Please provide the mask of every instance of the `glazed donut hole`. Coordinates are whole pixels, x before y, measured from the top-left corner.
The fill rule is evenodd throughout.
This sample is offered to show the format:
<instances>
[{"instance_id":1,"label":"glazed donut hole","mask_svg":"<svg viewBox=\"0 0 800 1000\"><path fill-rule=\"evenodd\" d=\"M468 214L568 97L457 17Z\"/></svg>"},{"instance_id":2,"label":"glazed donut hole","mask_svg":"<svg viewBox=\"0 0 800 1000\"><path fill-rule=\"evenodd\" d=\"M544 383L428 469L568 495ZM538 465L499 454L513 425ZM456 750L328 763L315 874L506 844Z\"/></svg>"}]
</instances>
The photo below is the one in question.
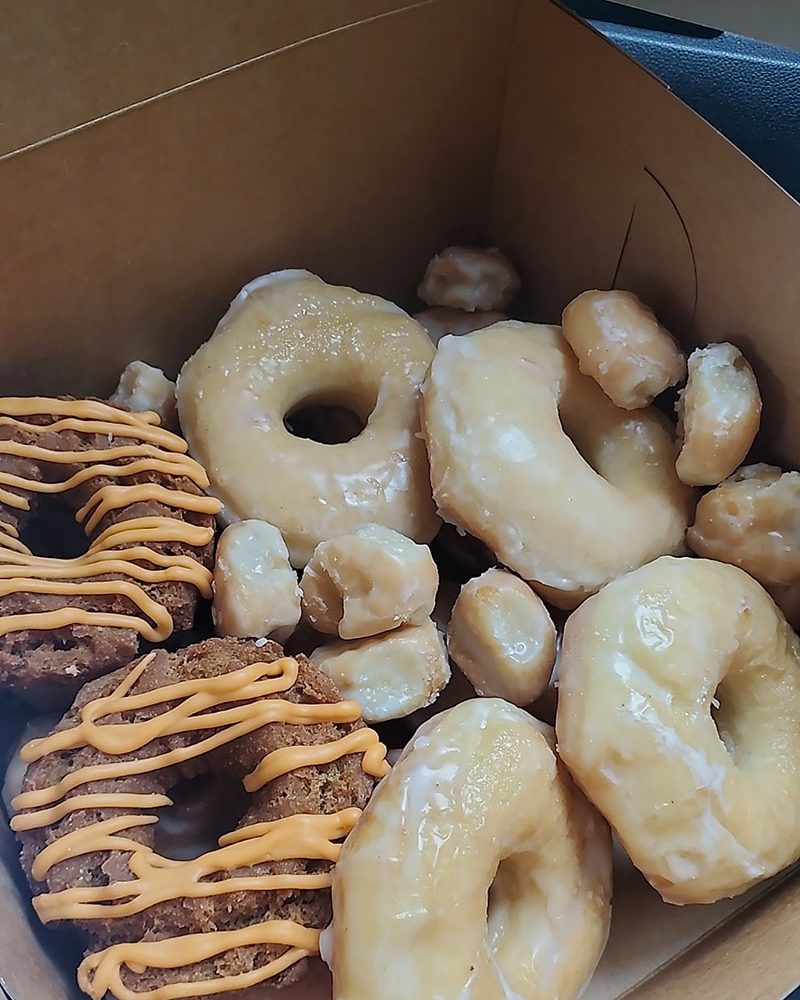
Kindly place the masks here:
<instances>
[{"instance_id":1,"label":"glazed donut hole","mask_svg":"<svg viewBox=\"0 0 800 1000\"><path fill-rule=\"evenodd\" d=\"M290 565L288 550L279 530L266 522L250 519L229 525L219 536L213 578L213 600L212 613L217 635L241 638L272 638L282 643L291 636L300 618L300 590L295 572Z\"/></svg>"},{"instance_id":2,"label":"glazed donut hole","mask_svg":"<svg viewBox=\"0 0 800 1000\"><path fill-rule=\"evenodd\" d=\"M738 348L729 343L719 343L694 351L688 360L688 379L676 406L681 447L676 463L676 471L683 482L696 486L716 485L732 474L745 458L752 445L759 427L762 404L758 387L753 370Z\"/></svg>"},{"instance_id":3,"label":"glazed donut hole","mask_svg":"<svg viewBox=\"0 0 800 1000\"><path fill-rule=\"evenodd\" d=\"M544 604L531 588L517 577L503 569L492 569L463 586L453 608L447 640L449 654L480 696L498 697L522 707L533 703L546 689L553 669L556 647L556 628Z\"/></svg>"},{"instance_id":4,"label":"glazed donut hole","mask_svg":"<svg viewBox=\"0 0 800 1000\"><path fill-rule=\"evenodd\" d=\"M330 642L319 647L310 655L311 663L331 679L344 697L358 702L365 720L372 722L383 722L404 717L431 704L450 680L450 668L444 641L434 623L430 619L420 625L406 625L387 634L356 640Z\"/></svg>"},{"instance_id":5,"label":"glazed donut hole","mask_svg":"<svg viewBox=\"0 0 800 1000\"><path fill-rule=\"evenodd\" d=\"M408 623L421 624L433 611L438 583L438 571L428 546L419 544L391 529L377 524L367 524L350 533L319 543L301 577L303 614L313 627L322 633L338 635L343 639L354 639L377 635Z\"/></svg>"},{"instance_id":6,"label":"glazed donut hole","mask_svg":"<svg viewBox=\"0 0 800 1000\"><path fill-rule=\"evenodd\" d=\"M511 261L497 249L462 246L452 246L445 249L431 259L418 289L419 298L431 307L441 307L468 312L506 310L522 284L519 274Z\"/></svg>"},{"instance_id":7,"label":"glazed donut hole","mask_svg":"<svg viewBox=\"0 0 800 1000\"><path fill-rule=\"evenodd\" d=\"M580 294L567 305L562 316L562 333L578 359L580 371L594 379L616 406L630 410L649 406L658 395L681 380L686 373L686 360L673 337L658 321L653 311L630 292L615 290L590 290Z\"/></svg>"},{"instance_id":8,"label":"glazed donut hole","mask_svg":"<svg viewBox=\"0 0 800 1000\"><path fill-rule=\"evenodd\" d=\"M162 370L137 359L129 363L121 374L118 384L109 401L135 412L151 411L158 414L161 426L174 431L178 429L176 394L176 384L167 378Z\"/></svg>"},{"instance_id":9,"label":"glazed donut hole","mask_svg":"<svg viewBox=\"0 0 800 1000\"><path fill-rule=\"evenodd\" d=\"M761 463L742 467L731 477L703 496L697 506L694 523L687 532L687 542L694 554L738 566L766 586L785 587L800 582L800 472L782 472L780 468Z\"/></svg>"}]
</instances>

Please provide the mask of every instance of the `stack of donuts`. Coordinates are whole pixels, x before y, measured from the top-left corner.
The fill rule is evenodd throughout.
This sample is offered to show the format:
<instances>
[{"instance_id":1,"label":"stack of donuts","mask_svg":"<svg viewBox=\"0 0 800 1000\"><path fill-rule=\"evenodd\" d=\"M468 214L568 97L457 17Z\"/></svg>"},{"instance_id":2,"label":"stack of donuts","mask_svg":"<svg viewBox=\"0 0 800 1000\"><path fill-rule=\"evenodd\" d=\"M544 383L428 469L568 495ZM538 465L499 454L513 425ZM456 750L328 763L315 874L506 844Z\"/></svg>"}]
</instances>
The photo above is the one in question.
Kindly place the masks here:
<instances>
[{"instance_id":1,"label":"stack of donuts","mask_svg":"<svg viewBox=\"0 0 800 1000\"><path fill-rule=\"evenodd\" d=\"M499 250L451 246L431 260L417 291L426 308L413 317L392 303L298 270L279 271L246 284L207 342L184 364L176 384L142 361L131 362L111 399L0 398L0 680L15 697L57 713L20 747L25 774L12 800L12 819L35 912L44 924L71 923L86 942L77 982L93 1000L165 1000L222 995L268 996L300 980L320 953L333 977L316 977L319 999L566 1000L579 996L602 956L611 920L612 836L666 903L708 903L741 893L800 859L800 526L800 473L748 461L760 424L761 400L754 370L733 343L712 343L686 356L652 311L629 291L586 291L565 306L560 326L510 320L522 280ZM179 785L212 772L241 787L247 804L203 850L193 850L187 828L173 857L158 837ZM73 519L86 538L78 555L42 548L56 508Z\"/></svg>"}]
</instances>

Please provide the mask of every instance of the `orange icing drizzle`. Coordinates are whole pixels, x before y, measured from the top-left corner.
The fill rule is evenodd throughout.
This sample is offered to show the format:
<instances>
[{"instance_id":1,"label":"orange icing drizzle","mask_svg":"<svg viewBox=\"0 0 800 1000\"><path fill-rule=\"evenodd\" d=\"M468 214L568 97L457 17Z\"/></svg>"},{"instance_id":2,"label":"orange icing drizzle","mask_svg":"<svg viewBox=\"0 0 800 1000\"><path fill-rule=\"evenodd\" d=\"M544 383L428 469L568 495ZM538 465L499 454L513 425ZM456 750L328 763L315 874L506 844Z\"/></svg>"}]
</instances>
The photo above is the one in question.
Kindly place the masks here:
<instances>
[{"instance_id":1,"label":"orange icing drizzle","mask_svg":"<svg viewBox=\"0 0 800 1000\"><path fill-rule=\"evenodd\" d=\"M214 529L196 526L167 515L132 518L110 526L93 540L87 552L74 559L55 559L33 555L19 539L15 526L0 520L0 595L31 593L71 596L92 595L127 598L140 614L107 613L69 606L52 611L0 616L0 635L25 629L54 629L75 624L133 629L150 642L164 641L173 631L172 617L164 606L147 595L141 585L177 582L192 584L205 599L211 597L211 572L190 556L170 556L149 548L148 543L177 542L199 547L211 542ZM203 490L209 481L203 468L186 454L188 446L183 439L158 426L159 418L154 412L131 413L98 401L0 397L0 425L35 435L67 431L108 436L108 446L80 451L60 451L24 442L0 440L0 454L55 466L77 464L83 467L60 482L41 482L0 470L0 504L19 511L31 509L27 493L60 494L98 477L121 479L148 472L187 478ZM157 502L180 510L215 515L222 505L214 498L155 483L126 484L114 483L99 487L74 516L90 537L107 514L140 502ZM42 426L20 418L50 413L58 419ZM111 445L111 441L127 438L136 443ZM86 579L114 573L115 579L101 580Z\"/></svg>"},{"instance_id":2,"label":"orange icing drizzle","mask_svg":"<svg viewBox=\"0 0 800 1000\"><path fill-rule=\"evenodd\" d=\"M130 693L156 655L151 652L129 671L112 693L83 705L76 725L25 744L20 755L28 763L52 754L89 746L111 756L130 756L160 737L212 730L194 744L151 756L80 767L49 787L20 793L12 802L15 810L33 810L16 815L10 823L14 831L40 829L82 809L149 809L171 804L168 796L130 792L68 793L87 784L156 771L203 755L269 723L302 724L355 722L361 717L357 703L298 704L272 696L292 689L298 677L298 662L288 656L270 663L258 662L218 676L181 681L152 690ZM32 865L32 877L41 881L54 866L69 859L105 851L127 852L130 879L106 885L73 887L35 897L34 906L42 922L67 919L88 920L132 916L162 902L183 898L206 898L231 892L323 889L331 886L331 872L212 877L272 861L296 859L338 861L342 840L356 824L361 810L349 807L333 815L295 815L243 827L221 837L217 848L195 859L177 861L163 857L124 832L157 823L156 815L123 813L64 833L39 852ZM268 980L318 949L319 931L288 921L268 920L243 928L182 936L159 941L116 944L86 958L78 969L79 986L96 1000L110 993L119 1000L162 1000L239 990ZM364 727L329 743L272 750L243 781L248 792L258 790L274 778L298 768L330 762L351 753L361 753L363 770L378 779L387 773L386 750L374 731ZM288 949L271 963L245 974L223 976L202 982L179 982L142 992L131 991L122 981L122 970L177 969L238 947L283 943ZM154 717L137 721L105 722L109 717L169 705Z\"/></svg>"}]
</instances>

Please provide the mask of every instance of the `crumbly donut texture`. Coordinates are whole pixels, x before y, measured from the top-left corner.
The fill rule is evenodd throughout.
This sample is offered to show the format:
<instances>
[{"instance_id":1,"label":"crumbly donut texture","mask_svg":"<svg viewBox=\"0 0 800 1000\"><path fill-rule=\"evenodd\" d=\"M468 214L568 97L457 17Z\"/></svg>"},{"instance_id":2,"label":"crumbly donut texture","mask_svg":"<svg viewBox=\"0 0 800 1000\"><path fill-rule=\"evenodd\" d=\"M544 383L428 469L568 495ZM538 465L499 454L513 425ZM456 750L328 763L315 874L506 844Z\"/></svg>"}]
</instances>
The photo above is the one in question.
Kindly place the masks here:
<instances>
[{"instance_id":1,"label":"crumbly donut texture","mask_svg":"<svg viewBox=\"0 0 800 1000\"><path fill-rule=\"evenodd\" d=\"M660 554L681 552L694 493L679 481L675 472L676 447L669 421L652 408L629 412L616 408L591 378L581 375L573 355L557 328L509 321L460 338L445 338L439 346L423 390L423 431L429 452L434 495L442 515L486 543L503 563L561 607L571 607L610 580Z\"/></svg>"},{"instance_id":2,"label":"crumbly donut texture","mask_svg":"<svg viewBox=\"0 0 800 1000\"><path fill-rule=\"evenodd\" d=\"M659 324L653 312L631 292L615 290L590 290L579 295L564 309L562 320L564 335L578 359L580 372L593 378L616 405L625 409L638 409L650 405L655 397L667 388L678 383L686 373L686 360L670 333Z\"/></svg>"},{"instance_id":3,"label":"crumbly donut texture","mask_svg":"<svg viewBox=\"0 0 800 1000\"><path fill-rule=\"evenodd\" d=\"M460 246L450 246L431 259L418 290L419 297L430 306L443 307L471 312L505 310L519 289L521 283L519 275L511 261L497 249Z\"/></svg>"},{"instance_id":4,"label":"crumbly donut texture","mask_svg":"<svg viewBox=\"0 0 800 1000\"><path fill-rule=\"evenodd\" d=\"M405 626L381 635L358 640L329 642L315 649L310 656L312 663L332 680L345 697L357 701L367 722L379 722L403 717L432 704L450 679L450 668L444 641L434 623L429 619L421 624Z\"/></svg>"},{"instance_id":5,"label":"crumbly donut texture","mask_svg":"<svg viewBox=\"0 0 800 1000\"><path fill-rule=\"evenodd\" d=\"M116 389L110 398L110 402L136 412L147 411L156 412L159 416L162 426L174 431L178 431L178 424L176 404L176 384L168 379L162 370L137 359L129 363L122 372Z\"/></svg>"},{"instance_id":6,"label":"crumbly donut texture","mask_svg":"<svg viewBox=\"0 0 800 1000\"><path fill-rule=\"evenodd\" d=\"M719 343L694 351L689 358L687 384L681 393L676 407L682 444L676 463L677 474L684 483L696 486L716 485L729 476L741 465L752 445L759 427L762 405L760 394L753 370L738 348L729 343Z\"/></svg>"},{"instance_id":7,"label":"crumbly donut texture","mask_svg":"<svg viewBox=\"0 0 800 1000\"><path fill-rule=\"evenodd\" d=\"M377 524L367 524L349 533L321 543L316 547L301 579L303 613L314 628L323 633L338 635L343 639L356 639L379 634L406 624L420 624L430 617L434 607L438 584L438 570L428 547L419 544L393 530Z\"/></svg>"},{"instance_id":8,"label":"crumbly donut texture","mask_svg":"<svg viewBox=\"0 0 800 1000\"><path fill-rule=\"evenodd\" d=\"M307 928L322 928L331 920L330 889L293 889L249 890L244 887L226 894L163 900L131 916L81 918L73 923L88 940L90 953L123 942L158 942L193 934L209 935L270 920L293 921ZM100 793L162 795L182 777L191 777L204 769L219 771L239 781L271 752L286 747L328 743L360 728L361 724L318 722L301 725L274 721L194 759L158 770L81 784L65 796ZM236 826L237 831L299 814L331 815L349 807L364 808L374 781L363 772L360 755L351 753L330 763L288 771L252 794L247 811ZM77 896L98 887L130 880L129 850L111 840L107 850L69 857L53 865L42 881L34 875L35 860L60 838L126 813L137 816L141 809L86 808L75 810L48 826L17 832L22 845L22 863L34 894L67 892ZM135 697L187 681L218 677L249 665L278 661L283 652L277 644L229 639L211 639L171 654L158 649L130 692ZM250 973L268 964L287 950L282 945L264 944L226 950L213 957L175 968L122 968L122 985L138 994L180 983L198 984L198 995L207 995L208 982L219 977ZM81 746L42 757L28 767L22 794L45 789L85 767L110 765L123 758L89 746ZM332 705L341 701L335 687L302 657L297 658L299 673L291 690L266 696L263 703L281 698L295 705ZM54 732L64 732L79 724L82 708L115 691L131 670L127 667L86 684ZM330 861L319 858L262 862L217 877L320 874L330 870ZM207 730L197 729L171 735L156 735L141 753L150 757L193 744L209 735ZM130 709L106 722L134 724L158 717L159 706ZM129 842L153 847L154 825L131 826L123 831ZM270 985L290 984L302 974L306 961L299 961L275 979ZM22 810L18 818L24 820L30 810Z\"/></svg>"},{"instance_id":9,"label":"crumbly donut texture","mask_svg":"<svg viewBox=\"0 0 800 1000\"><path fill-rule=\"evenodd\" d=\"M266 522L250 519L227 526L221 534L217 546L213 585L213 618L218 635L246 638L270 637L282 643L291 636L300 618L300 590L296 574L290 565L288 551L279 530Z\"/></svg>"},{"instance_id":10,"label":"crumbly donut texture","mask_svg":"<svg viewBox=\"0 0 800 1000\"><path fill-rule=\"evenodd\" d=\"M197 583L210 598L210 569L213 559L214 518L201 508L218 508L197 482L207 483L201 468L179 451L186 443L142 417L134 420L119 408L97 400L62 399L13 398L0 401L0 410L10 410L0 431L0 475L31 486L8 486L9 502L0 502L0 570L7 588L0 598L0 685L38 706L63 708L84 681L130 661L137 653L141 635L152 641L163 641L173 632L191 629L201 595ZM87 536L87 552L77 560L44 558L28 551L22 540L46 497L45 488L67 515L80 521ZM154 629L146 620L154 613L161 614L164 623ZM139 565L133 565L132 549L140 550Z\"/></svg>"},{"instance_id":11,"label":"crumbly donut texture","mask_svg":"<svg viewBox=\"0 0 800 1000\"><path fill-rule=\"evenodd\" d=\"M535 701L547 687L555 661L556 629L546 607L530 586L506 570L494 568L463 585L453 608L448 631L448 652L479 695L503 698L523 708Z\"/></svg>"},{"instance_id":12,"label":"crumbly donut texture","mask_svg":"<svg viewBox=\"0 0 800 1000\"><path fill-rule=\"evenodd\" d=\"M736 567L704 560L663 557L612 583L582 605L567 622L559 664L558 751L579 784L610 823L636 866L669 903L706 903L736 895L794 862L800 853L800 642L761 586Z\"/></svg>"},{"instance_id":13,"label":"crumbly donut texture","mask_svg":"<svg viewBox=\"0 0 800 1000\"><path fill-rule=\"evenodd\" d=\"M600 959L608 932L611 888L611 842L606 824L579 792L555 754L553 731L516 707L496 699L473 699L435 717L418 730L389 776L378 787L358 826L346 843L334 875L331 951L335 1000L405 1000L409 997L440 997L485 1000L512 997L522 1000L575 1000Z\"/></svg>"},{"instance_id":14,"label":"crumbly donut texture","mask_svg":"<svg viewBox=\"0 0 800 1000\"><path fill-rule=\"evenodd\" d=\"M756 464L740 468L734 475L704 496L697 505L694 524L687 531L687 542L692 551L701 556L737 565L764 585L787 586L800 580L800 472L782 472L780 468L763 464Z\"/></svg>"},{"instance_id":15,"label":"crumbly donut texture","mask_svg":"<svg viewBox=\"0 0 800 1000\"><path fill-rule=\"evenodd\" d=\"M276 525L283 533L294 567L304 567L317 544L369 521L386 525L418 541L428 542L439 526L432 500L424 444L419 438L419 390L435 349L425 331L396 305L374 296L331 285L304 271L285 271L259 278L242 289L210 340L185 363L178 381L178 403L181 423L193 454L205 463L214 492L223 502L223 520L258 518ZM288 413L314 404L345 406L367 422L361 434L344 444L329 445L293 436L283 423Z\"/></svg>"}]
</instances>

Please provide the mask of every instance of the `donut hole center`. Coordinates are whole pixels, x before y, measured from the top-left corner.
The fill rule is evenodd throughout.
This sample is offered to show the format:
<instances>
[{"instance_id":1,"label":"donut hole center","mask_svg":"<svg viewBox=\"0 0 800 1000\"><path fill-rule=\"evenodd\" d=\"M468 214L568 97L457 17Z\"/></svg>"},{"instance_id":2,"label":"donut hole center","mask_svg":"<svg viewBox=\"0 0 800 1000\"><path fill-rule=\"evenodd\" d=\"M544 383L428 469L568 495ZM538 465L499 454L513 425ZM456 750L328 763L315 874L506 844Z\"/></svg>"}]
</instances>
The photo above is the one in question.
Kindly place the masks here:
<instances>
[{"instance_id":1,"label":"donut hole center","mask_svg":"<svg viewBox=\"0 0 800 1000\"><path fill-rule=\"evenodd\" d=\"M710 703L710 714L719 738L732 760L736 763L738 751L736 732L730 702L726 697L725 686L722 682L715 691Z\"/></svg>"},{"instance_id":2,"label":"donut hole center","mask_svg":"<svg viewBox=\"0 0 800 1000\"><path fill-rule=\"evenodd\" d=\"M38 498L30 516L20 531L20 539L37 556L55 559L73 559L85 554L88 548L89 542L82 528L75 520L67 505L60 499L54 496L43 495Z\"/></svg>"},{"instance_id":3,"label":"donut hole center","mask_svg":"<svg viewBox=\"0 0 800 1000\"><path fill-rule=\"evenodd\" d=\"M589 425L578 421L574 422L567 418L564 413L559 412L559 419L564 433L585 463L596 473L602 476L603 474L598 467L599 463L597 451L598 442Z\"/></svg>"},{"instance_id":4,"label":"donut hole center","mask_svg":"<svg viewBox=\"0 0 800 1000\"><path fill-rule=\"evenodd\" d=\"M312 395L301 400L289 409L284 418L284 426L293 436L323 444L331 445L347 443L357 437L365 428L375 404L375 400L347 398L336 392L324 392Z\"/></svg>"},{"instance_id":5,"label":"donut hole center","mask_svg":"<svg viewBox=\"0 0 800 1000\"><path fill-rule=\"evenodd\" d=\"M179 861L193 859L217 848L219 838L236 827L244 815L249 805L249 797L240 782L224 775L204 773L194 777L182 779L167 792L174 805L157 810L158 821L155 827L155 851L165 858Z\"/></svg>"}]
</instances>

